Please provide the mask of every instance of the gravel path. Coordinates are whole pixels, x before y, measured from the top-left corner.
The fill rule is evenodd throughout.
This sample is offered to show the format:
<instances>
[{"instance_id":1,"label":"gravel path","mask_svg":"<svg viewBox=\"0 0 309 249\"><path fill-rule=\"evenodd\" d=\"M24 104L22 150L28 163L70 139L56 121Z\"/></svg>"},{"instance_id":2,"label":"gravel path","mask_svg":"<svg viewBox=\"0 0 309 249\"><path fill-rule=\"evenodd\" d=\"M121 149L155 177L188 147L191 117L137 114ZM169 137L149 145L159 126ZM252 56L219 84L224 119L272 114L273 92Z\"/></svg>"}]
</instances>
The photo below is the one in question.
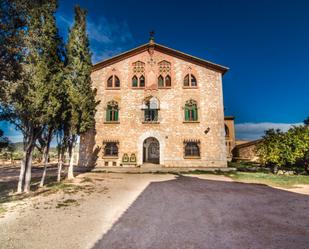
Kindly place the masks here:
<instances>
[{"instance_id":1,"label":"gravel path","mask_svg":"<svg viewBox=\"0 0 309 249\"><path fill-rule=\"evenodd\" d=\"M180 176L176 179L160 182L152 182L147 187L113 226L95 245L93 249L149 249L153 248L160 249L213 249L258 249L309 249L309 196L289 192L262 185L199 179L200 178Z\"/></svg>"}]
</instances>

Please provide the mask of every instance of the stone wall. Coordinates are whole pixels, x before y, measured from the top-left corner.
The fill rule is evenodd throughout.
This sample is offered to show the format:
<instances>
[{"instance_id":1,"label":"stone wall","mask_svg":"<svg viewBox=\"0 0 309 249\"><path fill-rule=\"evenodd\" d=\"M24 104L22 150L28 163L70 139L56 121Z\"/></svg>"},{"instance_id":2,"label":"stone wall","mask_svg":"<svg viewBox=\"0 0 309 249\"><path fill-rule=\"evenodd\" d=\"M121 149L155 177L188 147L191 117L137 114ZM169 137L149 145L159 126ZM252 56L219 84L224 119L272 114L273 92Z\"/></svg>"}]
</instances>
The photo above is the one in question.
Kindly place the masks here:
<instances>
[{"instance_id":1,"label":"stone wall","mask_svg":"<svg viewBox=\"0 0 309 249\"><path fill-rule=\"evenodd\" d=\"M236 146L233 151L233 158L234 160L247 161L258 162L259 158L257 155L257 150L256 152L257 146L256 148L257 144L261 142L261 140L255 140L257 141L252 141L245 143L244 143L237 145Z\"/></svg>"},{"instance_id":2,"label":"stone wall","mask_svg":"<svg viewBox=\"0 0 309 249\"><path fill-rule=\"evenodd\" d=\"M155 137L160 142L160 164L169 167L227 167L224 123L222 85L221 73L156 51L152 54L146 51L93 72L92 75L93 87L97 89L97 99L101 101L97 108L96 118L96 125L94 129L81 137L79 164L89 166L94 163L98 166L121 166L123 153L130 155L134 153L137 157L137 165L141 165L143 161L143 141L149 137ZM155 96L160 102L159 123L147 124L143 123L143 111L141 110L143 101L147 96ZM146 89L135 89L131 88L132 70L132 63L142 60L145 64ZM172 84L171 88L157 89L158 68L157 63L163 60L171 63L171 71ZM200 141L201 158L197 159L184 159L184 146L183 141L187 139L194 139ZM184 109L185 102L190 99L197 100L199 122L184 122ZM116 100L120 108L119 113L119 123L109 124L105 122L107 101ZM104 158L102 149L104 140L110 140L119 141L119 156L115 158ZM187 73L193 73L197 80L198 87L194 89L183 89L183 79ZM105 88L107 80L113 74L117 75L122 83L120 89L110 90ZM204 133L209 127L209 132Z\"/></svg>"}]
</instances>

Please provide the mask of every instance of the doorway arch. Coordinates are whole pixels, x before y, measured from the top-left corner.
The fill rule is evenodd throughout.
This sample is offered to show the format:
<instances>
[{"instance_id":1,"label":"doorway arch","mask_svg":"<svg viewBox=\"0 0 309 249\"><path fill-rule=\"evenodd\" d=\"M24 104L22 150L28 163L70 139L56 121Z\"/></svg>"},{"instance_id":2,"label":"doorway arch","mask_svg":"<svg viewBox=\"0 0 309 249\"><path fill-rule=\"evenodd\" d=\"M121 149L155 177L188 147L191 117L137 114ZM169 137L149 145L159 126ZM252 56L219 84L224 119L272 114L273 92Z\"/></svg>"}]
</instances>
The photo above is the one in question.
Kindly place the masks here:
<instances>
[{"instance_id":1,"label":"doorway arch","mask_svg":"<svg viewBox=\"0 0 309 249\"><path fill-rule=\"evenodd\" d=\"M154 137L149 137L145 139L143 143L143 163L147 163L160 164L160 142Z\"/></svg>"},{"instance_id":2,"label":"doorway arch","mask_svg":"<svg viewBox=\"0 0 309 249\"><path fill-rule=\"evenodd\" d=\"M139 136L136 142L136 145L138 149L137 154L137 163L138 165L142 165L143 163L143 144L145 140L146 139L150 137L156 138L159 142L160 156L160 165L164 165L165 161L165 140L163 136L161 135L159 131L153 130L147 130Z\"/></svg>"}]
</instances>

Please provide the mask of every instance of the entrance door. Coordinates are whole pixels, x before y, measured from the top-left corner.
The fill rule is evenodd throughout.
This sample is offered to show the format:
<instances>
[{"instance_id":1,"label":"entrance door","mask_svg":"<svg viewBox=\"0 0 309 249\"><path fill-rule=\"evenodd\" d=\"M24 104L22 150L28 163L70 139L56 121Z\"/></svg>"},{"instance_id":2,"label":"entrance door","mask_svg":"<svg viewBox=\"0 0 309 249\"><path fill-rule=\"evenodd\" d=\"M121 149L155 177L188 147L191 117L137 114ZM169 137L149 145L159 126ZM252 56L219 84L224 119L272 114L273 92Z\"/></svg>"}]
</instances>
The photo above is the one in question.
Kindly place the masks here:
<instances>
[{"instance_id":1,"label":"entrance door","mask_svg":"<svg viewBox=\"0 0 309 249\"><path fill-rule=\"evenodd\" d=\"M143 161L146 163L150 163L159 164L160 162L160 149L159 142L156 138L150 137L151 138L147 138L144 142L143 151L144 149L143 157Z\"/></svg>"}]
</instances>

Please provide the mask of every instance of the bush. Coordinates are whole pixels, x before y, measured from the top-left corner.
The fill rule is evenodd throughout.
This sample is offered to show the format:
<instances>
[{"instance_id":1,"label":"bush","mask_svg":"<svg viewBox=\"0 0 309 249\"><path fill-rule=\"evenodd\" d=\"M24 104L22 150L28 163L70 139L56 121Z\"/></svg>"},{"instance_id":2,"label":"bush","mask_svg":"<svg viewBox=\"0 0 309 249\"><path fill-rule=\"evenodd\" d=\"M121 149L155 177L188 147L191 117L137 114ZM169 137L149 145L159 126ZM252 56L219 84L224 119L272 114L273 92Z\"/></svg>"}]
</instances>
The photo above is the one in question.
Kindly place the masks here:
<instances>
[{"instance_id":1,"label":"bush","mask_svg":"<svg viewBox=\"0 0 309 249\"><path fill-rule=\"evenodd\" d=\"M292 170L297 173L301 173L305 171L308 173L309 171L309 128L305 126L298 126L290 128L287 132L283 132L279 130L270 129L266 131L263 137L263 142L257 145L257 153L260 158L261 163L265 165L270 167L275 174L279 170L285 170L289 171Z\"/></svg>"}]
</instances>

